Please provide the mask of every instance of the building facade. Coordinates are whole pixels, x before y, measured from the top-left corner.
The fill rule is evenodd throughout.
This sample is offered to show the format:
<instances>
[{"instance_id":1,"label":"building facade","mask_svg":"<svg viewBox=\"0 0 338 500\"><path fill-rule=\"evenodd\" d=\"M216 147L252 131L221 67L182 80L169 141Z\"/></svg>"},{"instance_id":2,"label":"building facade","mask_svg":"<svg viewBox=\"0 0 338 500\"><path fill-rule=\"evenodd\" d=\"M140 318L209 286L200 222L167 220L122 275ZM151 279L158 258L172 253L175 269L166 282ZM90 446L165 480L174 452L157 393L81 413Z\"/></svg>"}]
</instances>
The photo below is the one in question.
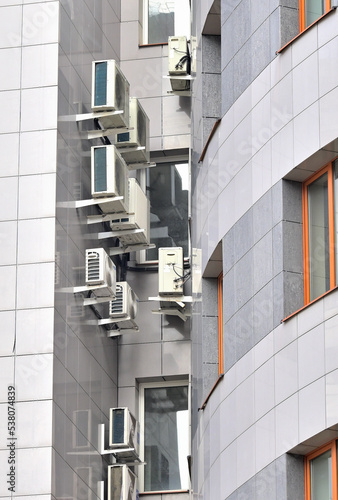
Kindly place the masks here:
<instances>
[{"instance_id":1,"label":"building facade","mask_svg":"<svg viewBox=\"0 0 338 500\"><path fill-rule=\"evenodd\" d=\"M338 78L336 61L338 32L334 1L282 0L217 0L162 2L150 0L2 0L0 8L0 57L5 68L0 79L0 140L3 164L0 173L0 291L0 371L1 375L0 498L114 500L108 480L110 465L122 460L109 447L110 408L127 407L140 423L140 462L132 467L138 478L139 495L153 500L218 499L301 500L338 498L337 483L338 363L336 285L336 186L337 127L335 118ZM137 98L150 119L150 164L128 169L150 201L151 242L157 247L125 252L106 221L90 222L102 212L92 201L91 147L113 144L112 133L95 138L101 127L92 115L92 61L115 60L130 85L130 95ZM100 324L107 311L85 289L86 249L104 248L116 267L116 281L126 281L137 295L137 330L112 330ZM159 295L158 249L162 247L183 247L184 263L177 278L184 283L184 303L163 301ZM168 72L168 36L183 35L190 41L191 68L186 91L173 92Z\"/></svg>"},{"instance_id":2,"label":"building facade","mask_svg":"<svg viewBox=\"0 0 338 500\"><path fill-rule=\"evenodd\" d=\"M198 290L192 322L192 418L193 494L198 498L245 499L291 499L336 498L336 444L337 402L336 325L335 230L329 226L334 223L334 181L329 178L335 168L337 127L333 118L337 80L335 61L337 14L330 2L252 2L245 1L193 2L193 35L197 36L197 70L192 101L192 246L201 261L202 285ZM224 337L219 344L217 332ZM224 320L218 325L217 316Z\"/></svg>"}]
</instances>

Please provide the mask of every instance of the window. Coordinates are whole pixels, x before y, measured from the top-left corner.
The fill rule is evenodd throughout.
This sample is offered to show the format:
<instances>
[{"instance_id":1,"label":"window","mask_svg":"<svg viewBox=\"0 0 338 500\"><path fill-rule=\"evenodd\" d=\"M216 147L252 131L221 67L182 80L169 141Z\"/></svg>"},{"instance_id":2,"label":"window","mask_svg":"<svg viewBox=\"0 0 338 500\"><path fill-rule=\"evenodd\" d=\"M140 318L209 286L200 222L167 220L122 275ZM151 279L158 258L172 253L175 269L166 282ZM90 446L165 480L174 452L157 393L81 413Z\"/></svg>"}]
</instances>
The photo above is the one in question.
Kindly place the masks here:
<instances>
[{"instance_id":1,"label":"window","mask_svg":"<svg viewBox=\"0 0 338 500\"><path fill-rule=\"evenodd\" d=\"M338 188L337 184L338 174L338 162L336 161L327 165L304 183L303 188L303 211L304 233L304 299L306 304L333 288L334 288L337 282L337 244L338 218L336 212L338 208Z\"/></svg>"},{"instance_id":2,"label":"window","mask_svg":"<svg viewBox=\"0 0 338 500\"><path fill-rule=\"evenodd\" d=\"M157 166L147 169L145 182L147 195L150 201L150 242L156 244L155 248L140 252L139 263L154 262L158 261L158 248L163 247L182 247L184 258L189 257L188 220L189 186L189 165L186 163L173 162L167 163L157 163Z\"/></svg>"},{"instance_id":3,"label":"window","mask_svg":"<svg viewBox=\"0 0 338 500\"><path fill-rule=\"evenodd\" d=\"M305 466L305 500L337 500L338 496L337 491L337 441L332 441L332 442L320 448L306 457Z\"/></svg>"},{"instance_id":4,"label":"window","mask_svg":"<svg viewBox=\"0 0 338 500\"><path fill-rule=\"evenodd\" d=\"M219 376L223 374L223 272L218 277L218 359L219 357L218 372Z\"/></svg>"},{"instance_id":5,"label":"window","mask_svg":"<svg viewBox=\"0 0 338 500\"><path fill-rule=\"evenodd\" d=\"M325 13L329 11L331 6L330 5L330 0L300 0L300 31L302 31L314 22Z\"/></svg>"},{"instance_id":6,"label":"window","mask_svg":"<svg viewBox=\"0 0 338 500\"><path fill-rule=\"evenodd\" d=\"M140 469L140 489L147 492L162 491L185 491L189 489L188 457L190 448L189 431L188 386L187 382L180 382L172 383L166 382L154 384L141 384L140 389L141 457L147 464Z\"/></svg>"},{"instance_id":7,"label":"window","mask_svg":"<svg viewBox=\"0 0 338 500\"><path fill-rule=\"evenodd\" d=\"M143 0L143 44L168 43L168 37L174 35L184 35L190 38L190 11L189 0Z\"/></svg>"}]
</instances>

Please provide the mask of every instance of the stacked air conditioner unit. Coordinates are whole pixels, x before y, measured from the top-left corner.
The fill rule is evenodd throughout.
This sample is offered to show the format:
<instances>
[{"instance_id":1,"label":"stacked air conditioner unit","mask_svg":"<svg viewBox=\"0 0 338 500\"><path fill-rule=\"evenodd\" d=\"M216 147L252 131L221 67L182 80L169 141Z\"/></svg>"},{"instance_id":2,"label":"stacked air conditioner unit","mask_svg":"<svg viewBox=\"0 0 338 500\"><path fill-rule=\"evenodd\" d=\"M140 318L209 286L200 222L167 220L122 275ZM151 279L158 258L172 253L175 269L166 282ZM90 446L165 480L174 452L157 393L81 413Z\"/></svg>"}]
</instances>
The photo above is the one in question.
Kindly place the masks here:
<instances>
[{"instance_id":1,"label":"stacked air conditioner unit","mask_svg":"<svg viewBox=\"0 0 338 500\"><path fill-rule=\"evenodd\" d=\"M134 98L130 98L130 105L129 109L130 113L130 120L129 124L130 128L129 132L120 133L116 135L115 143L121 154L127 164L140 163L146 163L150 161L149 142L149 119L138 99L133 97Z\"/></svg>"},{"instance_id":2,"label":"stacked air conditioner unit","mask_svg":"<svg viewBox=\"0 0 338 500\"><path fill-rule=\"evenodd\" d=\"M143 192L136 179L130 178L128 182L129 184L129 206L128 213L115 218L110 223L112 231L120 231L126 229L142 229L145 231L134 233L122 234L118 237L122 245L141 244L148 244L150 240L150 204L148 199L144 192Z\"/></svg>"},{"instance_id":3,"label":"stacked air conditioner unit","mask_svg":"<svg viewBox=\"0 0 338 500\"><path fill-rule=\"evenodd\" d=\"M114 300L110 301L109 308L109 314L110 318L116 319L116 322L122 321L133 320L135 319L137 312L137 299L136 295L127 282L116 282L116 296Z\"/></svg>"},{"instance_id":4,"label":"stacked air conditioner unit","mask_svg":"<svg viewBox=\"0 0 338 500\"><path fill-rule=\"evenodd\" d=\"M120 69L115 60L105 60L101 61L94 61L92 64L92 100L91 107L93 112L112 111L123 111L121 113L99 117L99 121L103 129L109 129L123 127L129 127L129 105L130 87L129 83Z\"/></svg>"},{"instance_id":5,"label":"stacked air conditioner unit","mask_svg":"<svg viewBox=\"0 0 338 500\"><path fill-rule=\"evenodd\" d=\"M180 247L169 247L167 248L159 248L158 252L159 268L159 295L164 296L178 296L183 294L183 277L184 273L183 260L183 249Z\"/></svg>"},{"instance_id":6,"label":"stacked air conditioner unit","mask_svg":"<svg viewBox=\"0 0 338 500\"><path fill-rule=\"evenodd\" d=\"M91 148L91 192L93 198L102 198L123 196L123 199L99 204L101 210L105 213L124 212L128 210L128 170L125 162L114 145L109 145L105 146L95 146Z\"/></svg>"},{"instance_id":7,"label":"stacked air conditioner unit","mask_svg":"<svg viewBox=\"0 0 338 500\"><path fill-rule=\"evenodd\" d=\"M103 248L96 248L92 249L86 249L86 284L88 287L92 287L95 297L115 297L116 291L116 267L106 252Z\"/></svg>"},{"instance_id":8,"label":"stacked air conditioner unit","mask_svg":"<svg viewBox=\"0 0 338 500\"><path fill-rule=\"evenodd\" d=\"M109 447L118 454L119 460L133 461L139 458L139 424L135 418L126 407L110 408L109 435Z\"/></svg>"},{"instance_id":9,"label":"stacked air conditioner unit","mask_svg":"<svg viewBox=\"0 0 338 500\"><path fill-rule=\"evenodd\" d=\"M137 500L138 496L137 485L137 480L136 476L127 465L117 464L119 465L114 465L108 466L108 489L107 500Z\"/></svg>"},{"instance_id":10,"label":"stacked air conditioner unit","mask_svg":"<svg viewBox=\"0 0 338 500\"><path fill-rule=\"evenodd\" d=\"M169 76L182 77L182 79L170 79L173 92L174 91L182 91L190 89L190 81L185 78L190 72L190 57L187 40L186 36L171 36L168 40L168 52L169 72Z\"/></svg>"}]
</instances>

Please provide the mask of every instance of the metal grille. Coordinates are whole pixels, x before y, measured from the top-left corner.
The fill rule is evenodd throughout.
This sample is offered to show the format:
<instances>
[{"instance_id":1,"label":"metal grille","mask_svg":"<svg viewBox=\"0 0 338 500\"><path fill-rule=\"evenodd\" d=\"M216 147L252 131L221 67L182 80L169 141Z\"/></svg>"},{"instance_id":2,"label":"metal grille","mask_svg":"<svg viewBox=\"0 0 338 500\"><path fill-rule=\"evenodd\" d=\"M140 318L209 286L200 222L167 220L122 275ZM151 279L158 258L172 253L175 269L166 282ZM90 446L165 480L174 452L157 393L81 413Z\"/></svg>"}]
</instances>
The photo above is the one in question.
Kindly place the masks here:
<instances>
[{"instance_id":1,"label":"metal grille","mask_svg":"<svg viewBox=\"0 0 338 500\"><path fill-rule=\"evenodd\" d=\"M122 285L117 284L116 287L116 296L115 300L110 302L110 315L115 315L123 313L123 289Z\"/></svg>"},{"instance_id":2,"label":"metal grille","mask_svg":"<svg viewBox=\"0 0 338 500\"><path fill-rule=\"evenodd\" d=\"M93 254L88 255L87 270L87 281L90 282L96 282L100 280L100 263L99 254L95 253Z\"/></svg>"}]
</instances>

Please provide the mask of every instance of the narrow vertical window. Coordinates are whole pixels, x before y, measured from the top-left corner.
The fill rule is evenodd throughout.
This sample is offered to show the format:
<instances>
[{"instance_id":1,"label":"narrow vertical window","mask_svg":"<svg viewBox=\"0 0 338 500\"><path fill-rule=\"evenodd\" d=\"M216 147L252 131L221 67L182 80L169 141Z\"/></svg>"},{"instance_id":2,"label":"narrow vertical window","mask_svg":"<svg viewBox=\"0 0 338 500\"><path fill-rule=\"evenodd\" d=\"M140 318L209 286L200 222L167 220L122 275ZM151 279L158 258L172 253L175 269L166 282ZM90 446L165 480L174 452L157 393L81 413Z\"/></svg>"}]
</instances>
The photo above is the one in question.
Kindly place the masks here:
<instances>
[{"instance_id":1,"label":"narrow vertical window","mask_svg":"<svg viewBox=\"0 0 338 500\"><path fill-rule=\"evenodd\" d=\"M304 297L306 304L333 288L336 284L335 253L335 242L337 230L334 213L335 209L334 192L334 187L337 177L335 164L329 164L304 183L303 196L304 218Z\"/></svg>"},{"instance_id":2,"label":"narrow vertical window","mask_svg":"<svg viewBox=\"0 0 338 500\"><path fill-rule=\"evenodd\" d=\"M330 9L330 0L300 0L300 31L302 31L309 26Z\"/></svg>"},{"instance_id":3,"label":"narrow vertical window","mask_svg":"<svg viewBox=\"0 0 338 500\"><path fill-rule=\"evenodd\" d=\"M190 452L189 434L188 385L184 383L159 383L157 384L143 384L140 391L141 415L141 453L146 463L141 481L141 490L149 492L174 491L185 491L189 490L188 456Z\"/></svg>"},{"instance_id":4,"label":"narrow vertical window","mask_svg":"<svg viewBox=\"0 0 338 500\"><path fill-rule=\"evenodd\" d=\"M221 273L218 277L218 332L219 340L218 338L219 344L219 375L223 375L223 273Z\"/></svg>"},{"instance_id":5,"label":"narrow vertical window","mask_svg":"<svg viewBox=\"0 0 338 500\"><path fill-rule=\"evenodd\" d=\"M189 0L143 0L143 44L159 44L168 43L168 37L175 35L183 35L190 39L190 5Z\"/></svg>"},{"instance_id":6,"label":"narrow vertical window","mask_svg":"<svg viewBox=\"0 0 338 500\"><path fill-rule=\"evenodd\" d=\"M317 450L306 457L305 466L305 480L306 500L337 500L337 445L335 440Z\"/></svg>"}]
</instances>

